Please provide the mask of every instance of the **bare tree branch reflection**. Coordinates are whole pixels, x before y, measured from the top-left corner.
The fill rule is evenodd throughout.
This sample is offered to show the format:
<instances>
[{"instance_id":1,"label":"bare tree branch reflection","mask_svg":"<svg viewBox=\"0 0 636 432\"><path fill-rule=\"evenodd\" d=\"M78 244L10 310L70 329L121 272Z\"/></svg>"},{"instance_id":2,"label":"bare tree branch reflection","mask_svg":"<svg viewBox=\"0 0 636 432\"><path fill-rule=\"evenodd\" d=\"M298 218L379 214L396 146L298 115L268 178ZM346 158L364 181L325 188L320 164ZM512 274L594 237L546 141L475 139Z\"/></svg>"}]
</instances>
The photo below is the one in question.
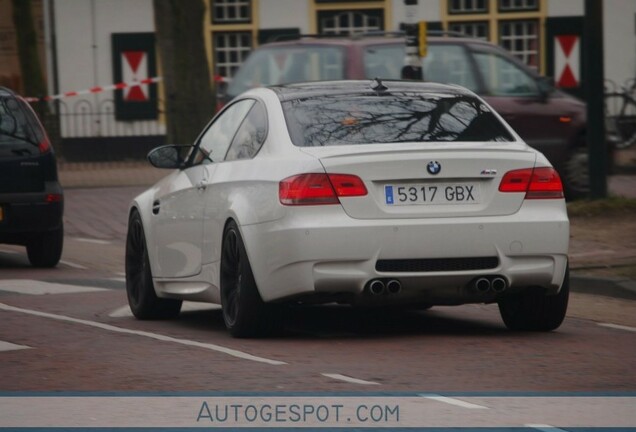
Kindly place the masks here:
<instances>
[{"instance_id":1,"label":"bare tree branch reflection","mask_svg":"<svg viewBox=\"0 0 636 432\"><path fill-rule=\"evenodd\" d=\"M410 93L372 93L363 95L345 96L322 96L286 101L284 105L292 138L295 144L301 146L314 146L380 143L458 141L511 141L512 138L504 126L482 102L469 95L448 94L438 95L426 95Z\"/></svg>"}]
</instances>

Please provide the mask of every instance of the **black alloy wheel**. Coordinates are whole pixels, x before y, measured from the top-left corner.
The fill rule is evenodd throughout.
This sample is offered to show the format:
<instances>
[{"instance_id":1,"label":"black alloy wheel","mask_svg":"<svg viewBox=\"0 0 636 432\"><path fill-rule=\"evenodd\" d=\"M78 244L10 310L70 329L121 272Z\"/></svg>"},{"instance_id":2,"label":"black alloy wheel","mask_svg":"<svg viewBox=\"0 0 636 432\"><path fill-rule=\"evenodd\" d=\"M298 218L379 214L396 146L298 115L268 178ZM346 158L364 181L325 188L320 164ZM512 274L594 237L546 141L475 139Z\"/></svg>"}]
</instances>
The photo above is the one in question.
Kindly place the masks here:
<instances>
[{"instance_id":1,"label":"black alloy wheel","mask_svg":"<svg viewBox=\"0 0 636 432\"><path fill-rule=\"evenodd\" d=\"M134 210L130 217L127 236L125 263L127 297L130 308L136 318L144 320L157 319L167 319L176 317L180 312L182 300L157 298L154 288L143 225L140 214Z\"/></svg>"},{"instance_id":2,"label":"black alloy wheel","mask_svg":"<svg viewBox=\"0 0 636 432\"><path fill-rule=\"evenodd\" d=\"M241 235L235 222L230 221L225 229L223 238L220 276L222 312L225 324L231 335L238 338L266 336L272 331L271 323L275 321L272 315L272 308L265 304L261 298L256 284Z\"/></svg>"},{"instance_id":3,"label":"black alloy wheel","mask_svg":"<svg viewBox=\"0 0 636 432\"><path fill-rule=\"evenodd\" d=\"M507 296L500 299L498 304L501 316L507 328L511 330L520 331L552 331L559 327L562 323L566 315L569 296L569 268L566 268L565 278L558 294L554 295L547 295L541 290L527 290L521 293Z\"/></svg>"}]
</instances>

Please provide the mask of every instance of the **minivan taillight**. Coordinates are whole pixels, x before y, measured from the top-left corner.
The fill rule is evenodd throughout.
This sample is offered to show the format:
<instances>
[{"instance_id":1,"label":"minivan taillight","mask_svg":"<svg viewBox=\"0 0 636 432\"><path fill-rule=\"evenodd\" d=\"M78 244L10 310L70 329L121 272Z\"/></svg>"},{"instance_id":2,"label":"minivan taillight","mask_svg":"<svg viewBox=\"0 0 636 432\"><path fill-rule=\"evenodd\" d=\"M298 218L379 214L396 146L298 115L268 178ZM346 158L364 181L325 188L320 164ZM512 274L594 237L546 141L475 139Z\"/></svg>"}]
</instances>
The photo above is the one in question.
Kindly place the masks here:
<instances>
[{"instance_id":1,"label":"minivan taillight","mask_svg":"<svg viewBox=\"0 0 636 432\"><path fill-rule=\"evenodd\" d=\"M293 176L282 180L279 184L279 199L282 204L287 205L314 205L339 204L339 197L346 197L363 196L367 195L367 190L362 180L358 177L353 175L339 174L330 174L311 173Z\"/></svg>"},{"instance_id":2,"label":"minivan taillight","mask_svg":"<svg viewBox=\"0 0 636 432\"><path fill-rule=\"evenodd\" d=\"M499 188L499 192L526 192L525 199L559 199L564 198L563 187L559 176L555 169L551 167L540 167L538 168L530 168L510 171L505 174L502 179Z\"/></svg>"},{"instance_id":3,"label":"minivan taillight","mask_svg":"<svg viewBox=\"0 0 636 432\"><path fill-rule=\"evenodd\" d=\"M45 198L45 201L48 203L54 203L63 201L63 195L61 194L47 194Z\"/></svg>"},{"instance_id":4,"label":"minivan taillight","mask_svg":"<svg viewBox=\"0 0 636 432\"><path fill-rule=\"evenodd\" d=\"M46 153L49 151L50 151L50 144L48 140L49 139L44 138L39 144L38 147L39 151L41 154Z\"/></svg>"}]
</instances>

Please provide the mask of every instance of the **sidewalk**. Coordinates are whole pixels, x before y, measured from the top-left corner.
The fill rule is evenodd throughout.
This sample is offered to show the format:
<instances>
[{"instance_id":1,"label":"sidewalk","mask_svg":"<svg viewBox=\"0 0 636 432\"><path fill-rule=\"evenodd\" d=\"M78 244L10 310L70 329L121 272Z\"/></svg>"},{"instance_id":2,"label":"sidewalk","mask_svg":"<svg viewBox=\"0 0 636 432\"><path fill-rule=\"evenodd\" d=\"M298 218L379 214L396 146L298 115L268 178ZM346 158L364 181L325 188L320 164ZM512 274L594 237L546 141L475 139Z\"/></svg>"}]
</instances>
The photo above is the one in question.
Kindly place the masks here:
<instances>
[{"instance_id":1,"label":"sidewalk","mask_svg":"<svg viewBox=\"0 0 636 432\"><path fill-rule=\"evenodd\" d=\"M572 271L572 290L636 300L636 281L628 277L620 277L602 269L612 270L617 267L636 267L636 244L612 241L612 235L603 235L602 230L612 230L611 234L621 240L622 233L630 234L628 230L636 230L636 222L631 224L632 215L625 221L609 220L601 227L593 224L597 222L571 217L570 267ZM60 181L64 188L88 188L134 186L150 186L167 175L172 171L154 168L147 161L133 161L129 162L83 163L66 163L62 162L58 164ZM636 199L636 148L622 151L617 157L618 167L616 174L608 177L608 191L611 196L615 196ZM599 236L581 235L601 230Z\"/></svg>"}]
</instances>

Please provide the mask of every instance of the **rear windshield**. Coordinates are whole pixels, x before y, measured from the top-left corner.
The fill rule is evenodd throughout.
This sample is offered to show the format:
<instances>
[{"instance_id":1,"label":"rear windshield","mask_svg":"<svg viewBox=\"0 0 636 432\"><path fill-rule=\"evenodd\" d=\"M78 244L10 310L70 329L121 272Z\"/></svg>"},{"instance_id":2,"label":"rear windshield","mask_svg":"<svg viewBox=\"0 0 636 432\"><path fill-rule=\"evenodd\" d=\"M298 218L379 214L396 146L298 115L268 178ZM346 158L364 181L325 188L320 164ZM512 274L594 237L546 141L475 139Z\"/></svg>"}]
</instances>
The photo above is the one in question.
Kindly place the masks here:
<instances>
[{"instance_id":1,"label":"rear windshield","mask_svg":"<svg viewBox=\"0 0 636 432\"><path fill-rule=\"evenodd\" d=\"M282 102L289 131L294 145L301 147L383 143L459 141L463 142L488 141L515 141L510 133L485 104L472 96L453 94L391 93L375 93L363 95L328 95Z\"/></svg>"},{"instance_id":2,"label":"rear windshield","mask_svg":"<svg viewBox=\"0 0 636 432\"><path fill-rule=\"evenodd\" d=\"M463 45L445 44L429 44L426 56L422 58L422 66L423 76L425 81L449 84L457 84L476 92L480 90L467 49ZM384 45L371 46L365 49L363 58L366 77L372 79L377 77L387 79L400 79L402 67L404 63L405 51L404 44L388 44Z\"/></svg>"},{"instance_id":3,"label":"rear windshield","mask_svg":"<svg viewBox=\"0 0 636 432\"><path fill-rule=\"evenodd\" d=\"M37 146L44 138L31 111L26 107L15 97L10 96L6 97L0 97L0 146L5 145L14 144L18 142L28 143Z\"/></svg>"},{"instance_id":4,"label":"rear windshield","mask_svg":"<svg viewBox=\"0 0 636 432\"><path fill-rule=\"evenodd\" d=\"M296 47L265 48L254 51L241 66L232 80L227 91L228 95L233 97L251 88L265 86L311 81L332 80L339 80L344 78L344 58L342 48L331 46L318 46L305 45Z\"/></svg>"}]
</instances>

